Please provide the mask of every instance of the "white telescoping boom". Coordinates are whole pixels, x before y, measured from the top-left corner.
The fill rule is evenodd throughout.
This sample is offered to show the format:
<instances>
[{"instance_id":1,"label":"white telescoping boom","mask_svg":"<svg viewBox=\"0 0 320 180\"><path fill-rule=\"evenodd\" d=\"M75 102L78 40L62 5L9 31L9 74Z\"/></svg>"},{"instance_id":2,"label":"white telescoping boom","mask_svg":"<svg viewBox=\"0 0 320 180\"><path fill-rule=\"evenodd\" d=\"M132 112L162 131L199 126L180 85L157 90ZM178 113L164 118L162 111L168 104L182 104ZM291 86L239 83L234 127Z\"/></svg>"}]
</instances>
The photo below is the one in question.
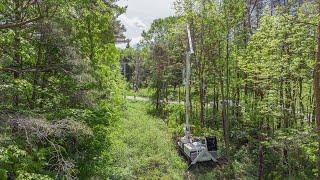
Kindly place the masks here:
<instances>
[{"instance_id":1,"label":"white telescoping boom","mask_svg":"<svg viewBox=\"0 0 320 180\"><path fill-rule=\"evenodd\" d=\"M178 146L183 154L187 157L190 162L190 167L198 162L211 161L217 162L217 140L214 136L202 138L192 136L190 122L190 90L191 68L191 56L194 52L192 42L191 34L189 24L187 27L189 47L189 51L186 54L186 71L185 75L186 77L185 88L186 94L185 101L186 123L184 128L185 136L178 139Z\"/></svg>"}]
</instances>

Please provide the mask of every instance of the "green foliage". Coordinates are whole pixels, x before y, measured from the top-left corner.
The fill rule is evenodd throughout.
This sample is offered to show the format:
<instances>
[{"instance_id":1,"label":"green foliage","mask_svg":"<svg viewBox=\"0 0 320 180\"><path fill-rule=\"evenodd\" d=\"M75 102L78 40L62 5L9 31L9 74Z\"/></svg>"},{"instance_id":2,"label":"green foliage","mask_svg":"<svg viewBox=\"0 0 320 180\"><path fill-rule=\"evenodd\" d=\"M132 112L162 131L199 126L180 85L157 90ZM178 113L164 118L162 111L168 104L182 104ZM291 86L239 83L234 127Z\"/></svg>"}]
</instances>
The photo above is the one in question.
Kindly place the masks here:
<instances>
[{"instance_id":1,"label":"green foliage","mask_svg":"<svg viewBox=\"0 0 320 180\"><path fill-rule=\"evenodd\" d=\"M15 179L20 180L53 180L53 178L48 177L50 176L36 174L32 173L28 173L19 171L18 174L17 178Z\"/></svg>"},{"instance_id":2,"label":"green foliage","mask_svg":"<svg viewBox=\"0 0 320 180\"><path fill-rule=\"evenodd\" d=\"M127 97L128 96L132 96L145 97L153 97L151 96L155 93L153 91L155 90L148 88L141 88L136 92L130 88L128 88L126 92Z\"/></svg>"},{"instance_id":3,"label":"green foliage","mask_svg":"<svg viewBox=\"0 0 320 180\"><path fill-rule=\"evenodd\" d=\"M107 135L108 127L122 117L121 108L123 104L122 92L125 86L119 71L119 53L115 45L115 35L121 32L121 28L116 27L115 16L124 12L124 9L117 6L114 1L106 1L98 0L94 1L72 0L18 1L6 0L0 2L0 22L15 26L0 29L0 133L0 178L5 177L19 179L72 179L79 178L86 179L94 177L101 179L106 178L101 170L111 161L105 152L109 144Z\"/></svg>"},{"instance_id":4,"label":"green foliage","mask_svg":"<svg viewBox=\"0 0 320 180\"><path fill-rule=\"evenodd\" d=\"M194 127L191 132L196 135L217 135L219 142L219 154L223 163L214 169L197 168L191 173L198 179L282 179L287 177L291 179L315 179L317 175L317 162L319 162L316 130L314 88L312 84L314 80L314 69L317 51L317 26L319 19L318 4L313 2L281 1L258 1L254 2L241 0L208 1L192 0L176 0L175 9L178 16L155 20L148 31L144 32L140 46L148 53L144 66L150 74L145 75L142 85L152 89L153 95L153 107L149 111L163 119L173 133L181 133L185 117L183 105L170 105L170 100L178 100L177 92L184 95L184 90L177 87L183 87L183 70L185 66L185 55L189 50L189 44L187 36L187 24L190 28L193 47L195 52L191 58L192 75L191 82L191 117L190 122ZM135 51L130 54L139 53L140 49Z\"/></svg>"},{"instance_id":5,"label":"green foliage","mask_svg":"<svg viewBox=\"0 0 320 180\"><path fill-rule=\"evenodd\" d=\"M148 31L142 33L143 39L135 49L128 47L119 51L115 45L116 39L122 36L123 28L116 19L125 10L116 5L116 1L96 0L46 0L40 1L2 0L0 7L0 179L170 179L183 179L186 166L178 156L171 140L172 133L181 133L185 117L183 105L170 101L184 100L183 77L185 54L190 49L185 27L190 26L194 53L191 58L192 63L191 96L193 133L200 136L215 135L218 139L220 165L214 168L200 167L187 174L187 178L212 179L294 179L316 179L319 173L316 164L319 159L317 152L319 140L315 131L315 113L312 82L317 49L316 28L319 16L314 2L283 1L273 2L269 8L264 1L226 0L222 1L176 0L175 7L178 16L155 20ZM131 103L126 111L123 96L125 94L150 97L153 104ZM124 91L126 85L119 71L119 58L129 67L125 79L129 81L129 92ZM145 113L160 116L161 120Z\"/></svg>"},{"instance_id":6,"label":"green foliage","mask_svg":"<svg viewBox=\"0 0 320 180\"><path fill-rule=\"evenodd\" d=\"M7 179L7 171L3 169L0 169L0 179Z\"/></svg>"}]
</instances>

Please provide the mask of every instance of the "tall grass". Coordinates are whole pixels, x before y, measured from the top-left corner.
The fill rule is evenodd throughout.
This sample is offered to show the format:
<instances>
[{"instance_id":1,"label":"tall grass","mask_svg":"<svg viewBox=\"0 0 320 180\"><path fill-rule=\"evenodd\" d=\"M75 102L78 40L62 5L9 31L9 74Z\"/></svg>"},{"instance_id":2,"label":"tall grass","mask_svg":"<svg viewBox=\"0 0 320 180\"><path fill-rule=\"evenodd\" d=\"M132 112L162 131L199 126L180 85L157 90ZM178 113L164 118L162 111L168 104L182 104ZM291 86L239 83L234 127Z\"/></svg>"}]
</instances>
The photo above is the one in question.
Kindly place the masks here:
<instances>
[{"instance_id":1,"label":"tall grass","mask_svg":"<svg viewBox=\"0 0 320 180\"><path fill-rule=\"evenodd\" d=\"M110 151L113 161L114 166L110 168L109 177L113 179L183 179L185 175L186 165L184 161L179 157L172 141L172 136L168 129L163 121L147 114L147 110L148 104L141 102L131 102L128 104L127 117L116 123L114 127L110 130L110 134L111 144Z\"/></svg>"}]
</instances>

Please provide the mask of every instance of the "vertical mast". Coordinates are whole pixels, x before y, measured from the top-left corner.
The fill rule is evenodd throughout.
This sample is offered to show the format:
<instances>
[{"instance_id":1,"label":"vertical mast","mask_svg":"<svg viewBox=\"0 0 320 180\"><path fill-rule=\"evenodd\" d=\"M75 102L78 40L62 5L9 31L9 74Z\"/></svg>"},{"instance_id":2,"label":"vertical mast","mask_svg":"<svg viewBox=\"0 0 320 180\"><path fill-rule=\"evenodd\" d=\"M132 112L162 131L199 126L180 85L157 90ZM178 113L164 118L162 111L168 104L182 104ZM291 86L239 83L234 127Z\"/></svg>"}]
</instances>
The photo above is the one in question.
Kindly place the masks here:
<instances>
[{"instance_id":1,"label":"vertical mast","mask_svg":"<svg viewBox=\"0 0 320 180\"><path fill-rule=\"evenodd\" d=\"M190 87L191 69L191 55L194 53L193 48L191 35L189 25L187 25L188 38L189 44L189 50L186 54L186 81L185 85L186 91L185 105L186 113L186 131L189 132L190 132L190 127L189 123L190 117Z\"/></svg>"}]
</instances>

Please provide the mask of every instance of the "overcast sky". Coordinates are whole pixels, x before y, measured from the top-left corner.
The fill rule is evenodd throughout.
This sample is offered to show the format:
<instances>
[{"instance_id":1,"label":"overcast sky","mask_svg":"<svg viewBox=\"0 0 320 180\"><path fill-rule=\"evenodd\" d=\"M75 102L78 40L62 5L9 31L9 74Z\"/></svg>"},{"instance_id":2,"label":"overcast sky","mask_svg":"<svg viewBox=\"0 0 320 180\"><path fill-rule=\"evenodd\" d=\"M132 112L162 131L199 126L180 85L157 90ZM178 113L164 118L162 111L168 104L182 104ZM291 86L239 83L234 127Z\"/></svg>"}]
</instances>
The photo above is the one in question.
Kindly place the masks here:
<instances>
[{"instance_id":1,"label":"overcast sky","mask_svg":"<svg viewBox=\"0 0 320 180\"><path fill-rule=\"evenodd\" d=\"M127 31L125 34L128 38L132 40L131 45L137 44L140 40L142 31L148 29L154 19L161 18L169 16L174 15L173 4L174 0L119 0L118 4L121 6L128 6L127 12L119 17L121 21L126 27Z\"/></svg>"}]
</instances>

